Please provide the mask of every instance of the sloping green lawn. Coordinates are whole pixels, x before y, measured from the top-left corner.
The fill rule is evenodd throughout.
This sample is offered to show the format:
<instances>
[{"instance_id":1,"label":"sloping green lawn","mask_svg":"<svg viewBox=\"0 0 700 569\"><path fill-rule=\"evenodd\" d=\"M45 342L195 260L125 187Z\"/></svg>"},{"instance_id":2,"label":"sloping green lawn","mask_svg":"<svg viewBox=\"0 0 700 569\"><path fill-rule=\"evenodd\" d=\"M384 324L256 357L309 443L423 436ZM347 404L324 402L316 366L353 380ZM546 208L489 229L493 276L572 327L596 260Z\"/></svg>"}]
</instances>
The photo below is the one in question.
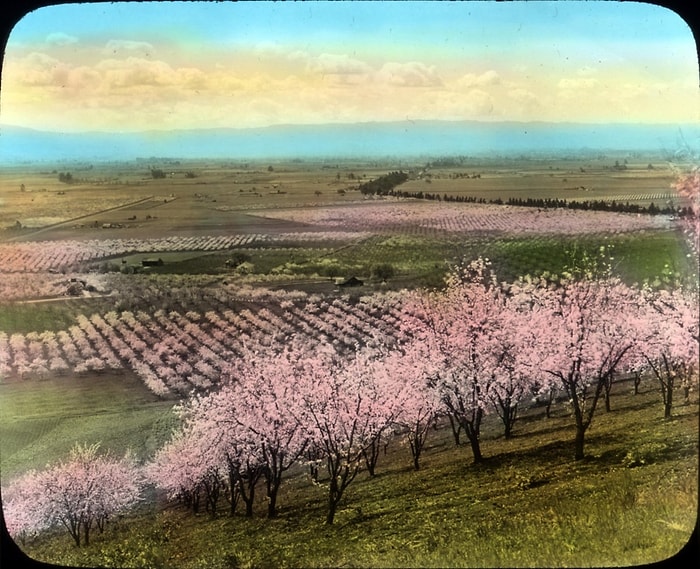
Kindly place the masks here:
<instances>
[{"instance_id":1,"label":"sloping green lawn","mask_svg":"<svg viewBox=\"0 0 700 569\"><path fill-rule=\"evenodd\" d=\"M75 565L204 568L245 567L356 567L613 566L649 563L670 557L685 545L697 520L698 490L698 416L697 393L689 405L676 407L672 421L663 421L660 397L653 382L648 381L639 395L633 396L628 382L615 387L611 412L599 411L588 435L585 461L573 461L573 425L566 403L558 404L551 419L545 419L542 409L527 410L516 425L514 438L504 439L497 419L489 417L484 428L482 447L487 462L473 466L468 446L455 446L448 426L431 432L421 470L413 471L408 449L396 440L389 445L387 454L380 457L375 479L363 472L349 488L333 526L324 526L325 488L311 484L304 468L290 473L281 490L279 518L265 520L262 496L253 519L244 518L242 512L230 517L225 502L218 517L195 514L157 500L126 519L113 523L103 535L96 535L88 547L76 549L62 532L26 543L26 552L41 560Z\"/></svg>"}]
</instances>

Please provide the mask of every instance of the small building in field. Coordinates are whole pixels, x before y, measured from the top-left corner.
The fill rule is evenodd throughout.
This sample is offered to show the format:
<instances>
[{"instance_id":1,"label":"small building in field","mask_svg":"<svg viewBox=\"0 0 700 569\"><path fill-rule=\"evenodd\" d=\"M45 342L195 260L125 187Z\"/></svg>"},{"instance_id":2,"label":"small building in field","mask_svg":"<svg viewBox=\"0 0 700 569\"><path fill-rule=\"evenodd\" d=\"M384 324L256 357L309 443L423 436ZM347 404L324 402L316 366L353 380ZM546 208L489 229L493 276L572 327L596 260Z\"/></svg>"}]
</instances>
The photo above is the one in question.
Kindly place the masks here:
<instances>
[{"instance_id":1,"label":"small building in field","mask_svg":"<svg viewBox=\"0 0 700 569\"><path fill-rule=\"evenodd\" d=\"M143 259L142 262L142 266L145 267L150 267L163 266L164 264L163 260L160 258L156 259Z\"/></svg>"},{"instance_id":2,"label":"small building in field","mask_svg":"<svg viewBox=\"0 0 700 569\"><path fill-rule=\"evenodd\" d=\"M354 276L337 283L338 287L355 287L364 285L364 281L359 279Z\"/></svg>"}]
</instances>

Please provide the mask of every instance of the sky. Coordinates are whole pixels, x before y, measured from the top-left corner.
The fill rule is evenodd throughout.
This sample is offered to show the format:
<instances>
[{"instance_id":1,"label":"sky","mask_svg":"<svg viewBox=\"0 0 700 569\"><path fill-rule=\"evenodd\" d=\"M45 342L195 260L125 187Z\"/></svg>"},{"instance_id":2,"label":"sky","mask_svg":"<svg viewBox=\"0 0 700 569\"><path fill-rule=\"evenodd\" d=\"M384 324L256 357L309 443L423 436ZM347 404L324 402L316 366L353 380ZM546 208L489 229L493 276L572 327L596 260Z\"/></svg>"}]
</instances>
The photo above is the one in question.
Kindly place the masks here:
<instances>
[{"instance_id":1,"label":"sky","mask_svg":"<svg viewBox=\"0 0 700 569\"><path fill-rule=\"evenodd\" d=\"M605 1L501 2L354 2L114 2L45 6L24 16L11 31L5 48L0 95L0 123L53 131L131 131L382 121L442 120L669 123L697 123L700 118L700 98L697 53L691 30L675 12L653 4Z\"/></svg>"}]
</instances>

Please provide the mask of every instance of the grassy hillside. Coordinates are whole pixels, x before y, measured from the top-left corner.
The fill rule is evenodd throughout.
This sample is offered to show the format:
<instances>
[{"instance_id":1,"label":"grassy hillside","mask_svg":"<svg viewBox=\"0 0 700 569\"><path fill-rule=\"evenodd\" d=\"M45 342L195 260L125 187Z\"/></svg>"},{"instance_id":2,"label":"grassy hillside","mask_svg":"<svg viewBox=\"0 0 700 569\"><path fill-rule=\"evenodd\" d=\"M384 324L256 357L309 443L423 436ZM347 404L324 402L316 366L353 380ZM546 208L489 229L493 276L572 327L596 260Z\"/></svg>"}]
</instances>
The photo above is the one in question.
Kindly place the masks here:
<instances>
[{"instance_id":1,"label":"grassy hillside","mask_svg":"<svg viewBox=\"0 0 700 569\"><path fill-rule=\"evenodd\" d=\"M698 489L697 483L698 419L697 393L692 396L691 404L677 407L672 421L664 421L655 382L647 381L635 397L628 382L616 384L610 413L601 410L595 419L587 441L587 460L574 462L572 420L565 402L558 405L549 420L540 408L525 411L511 440L504 439L497 418L489 416L484 429L482 448L487 460L483 465L473 467L468 446L455 447L449 427L442 426L431 434L420 472L412 470L409 450L395 440L379 461L375 479L363 472L349 489L333 527L324 526L325 490L312 484L303 468L290 474L280 493L280 516L273 520L264 519L265 503L257 503L255 518L246 520L240 512L230 518L223 503L220 516L194 515L178 507L157 502L110 526L103 535L96 535L89 547L76 549L64 533L25 544L26 552L39 560L79 565L202 568L245 567L291 567L600 566L651 563L672 556L686 544L697 519Z\"/></svg>"}]
</instances>

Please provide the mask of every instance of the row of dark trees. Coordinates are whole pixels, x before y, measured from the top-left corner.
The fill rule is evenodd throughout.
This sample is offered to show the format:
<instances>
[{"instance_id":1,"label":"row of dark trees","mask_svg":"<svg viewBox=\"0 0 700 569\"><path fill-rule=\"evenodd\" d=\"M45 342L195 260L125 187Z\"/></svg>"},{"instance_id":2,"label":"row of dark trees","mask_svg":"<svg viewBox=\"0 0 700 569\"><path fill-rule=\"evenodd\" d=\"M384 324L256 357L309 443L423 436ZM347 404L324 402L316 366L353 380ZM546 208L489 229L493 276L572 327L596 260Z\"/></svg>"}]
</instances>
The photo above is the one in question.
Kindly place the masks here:
<instances>
[{"instance_id":1,"label":"row of dark trees","mask_svg":"<svg viewBox=\"0 0 700 569\"><path fill-rule=\"evenodd\" d=\"M385 175L361 184L358 188L363 195L396 195L394 189L399 185L407 181L409 177L408 174L402 171L394 171Z\"/></svg>"},{"instance_id":2,"label":"row of dark trees","mask_svg":"<svg viewBox=\"0 0 700 569\"><path fill-rule=\"evenodd\" d=\"M471 203L520 206L525 207L535 207L543 209L554 208L589 211L602 211L651 215L672 215L680 217L688 217L693 213L689 207L677 207L671 204L661 207L652 202L647 206L625 202L601 200L568 201L564 199L554 198L520 198L512 197L504 200L500 198L489 199L470 196L441 194L421 191L413 192L399 190L395 188L408 180L409 175L402 171L395 171L388 174L362 184L358 188L363 195L376 195L420 199L453 203Z\"/></svg>"},{"instance_id":3,"label":"row of dark trees","mask_svg":"<svg viewBox=\"0 0 700 569\"><path fill-rule=\"evenodd\" d=\"M625 202L599 200L569 201L565 199L551 198L516 198L512 197L505 200L498 198L493 199L479 198L472 196L453 195L425 192L421 191L411 192L396 190L389 190L385 195L406 198L420 199L453 203L470 203L519 206L524 207L536 207L542 209L554 208L589 211L602 211L651 215L671 215L679 217L687 217L693 215L690 207L677 207L671 204L661 207L652 202L647 206Z\"/></svg>"},{"instance_id":4,"label":"row of dark trees","mask_svg":"<svg viewBox=\"0 0 700 569\"><path fill-rule=\"evenodd\" d=\"M638 204L622 203L615 200L610 201L602 200L596 200L574 201L568 202L564 199L548 198L541 198L537 199L533 198L509 198L505 203L508 205L544 208L565 208L579 210L606 211L624 213L630 213L654 215L675 215L681 217L691 215L691 208L683 207L677 207L670 205L659 207L652 202L646 207ZM492 200L491 203L504 203L502 200Z\"/></svg>"}]
</instances>

